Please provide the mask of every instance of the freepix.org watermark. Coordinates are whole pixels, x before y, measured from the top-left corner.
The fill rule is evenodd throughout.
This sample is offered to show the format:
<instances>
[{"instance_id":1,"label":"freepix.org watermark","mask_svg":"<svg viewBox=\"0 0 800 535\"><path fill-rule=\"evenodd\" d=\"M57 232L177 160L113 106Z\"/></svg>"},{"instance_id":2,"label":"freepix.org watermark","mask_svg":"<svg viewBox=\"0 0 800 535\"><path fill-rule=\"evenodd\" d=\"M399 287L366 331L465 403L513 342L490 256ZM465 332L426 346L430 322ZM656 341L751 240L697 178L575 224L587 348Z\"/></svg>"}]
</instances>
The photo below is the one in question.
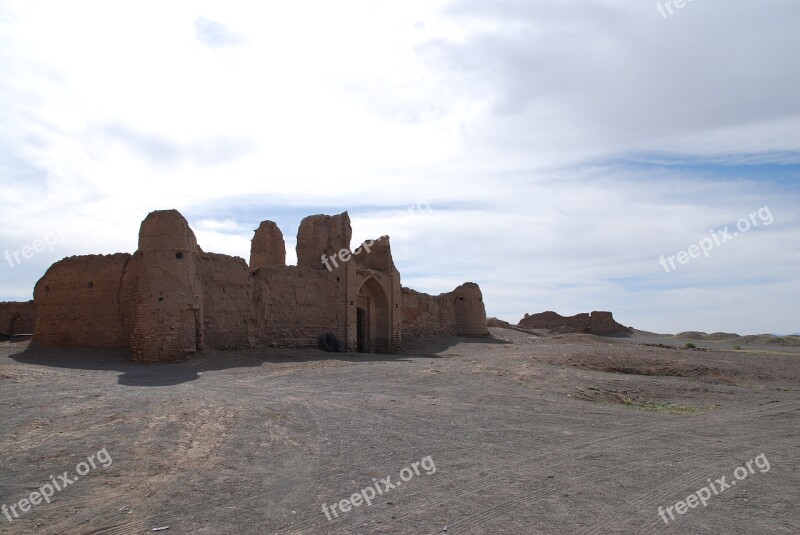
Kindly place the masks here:
<instances>
[{"instance_id":1,"label":"freepix.org watermark","mask_svg":"<svg viewBox=\"0 0 800 535\"><path fill-rule=\"evenodd\" d=\"M325 503L322 506L322 511L331 522L339 516L339 512L343 513L349 512L354 507L358 507L364 503L368 505L372 505L372 500L402 485L403 482L408 482L415 476L421 475L420 469L421 467L426 475L433 475L436 471L436 467L431 456L427 456L405 468L400 471L399 479L396 483L392 483L392 475L382 479L372 478L373 485L365 488L349 497L333 504L329 506ZM337 507L340 509L337 513Z\"/></svg>"},{"instance_id":2,"label":"freepix.org watermark","mask_svg":"<svg viewBox=\"0 0 800 535\"><path fill-rule=\"evenodd\" d=\"M329 272L339 267L339 263L343 264L347 262L355 256L360 255L364 249L368 255L371 251L371 247L375 244L373 240L366 240L361 247L356 248L352 253L349 249L344 248L334 254L329 256L325 254L321 255L321 262ZM430 204L425 199L412 204L407 209L408 213L412 215L421 214L429 214L432 212Z\"/></svg>"},{"instance_id":3,"label":"freepix.org watermark","mask_svg":"<svg viewBox=\"0 0 800 535\"><path fill-rule=\"evenodd\" d=\"M687 264L690 259L698 258L702 253L707 259L714 248L734 239L743 233L762 224L767 227L775 221L768 206L765 206L736 221L736 227L738 231L731 232L728 225L721 230L708 230L712 237L706 237L701 239L684 250L667 257L661 255L659 262L667 274L678 268L675 261L679 264Z\"/></svg>"},{"instance_id":4,"label":"freepix.org watermark","mask_svg":"<svg viewBox=\"0 0 800 535\"><path fill-rule=\"evenodd\" d=\"M430 205L426 199L424 199L414 203L406 209L411 215L424 214L429 214L433 212Z\"/></svg>"},{"instance_id":5,"label":"freepix.org watermark","mask_svg":"<svg viewBox=\"0 0 800 535\"><path fill-rule=\"evenodd\" d=\"M339 267L339 265L336 260L337 255L342 264L349 261L353 255L359 255L362 251L362 247L358 247L351 253L348 249L344 248L339 251L338 254L329 256L329 257L324 254L320 257L323 264L327 269L330 272ZM363 245L363 249L368 253L370 253L372 245L374 244L374 240L366 240ZM333 267L330 266L332 262Z\"/></svg>"},{"instance_id":6,"label":"freepix.org watermark","mask_svg":"<svg viewBox=\"0 0 800 535\"><path fill-rule=\"evenodd\" d=\"M32 258L35 253L43 252L46 248L53 252L53 246L59 242L59 236L54 232L47 232L43 237L34 241L31 244L23 246L19 249L14 251L5 250L3 256L6 262L13 268L19 265L25 260Z\"/></svg>"},{"instance_id":7,"label":"freepix.org watermark","mask_svg":"<svg viewBox=\"0 0 800 535\"><path fill-rule=\"evenodd\" d=\"M694 0L667 0L663 3L660 1L656 2L656 8L663 18L667 19L676 12L673 10L681 9L686 6L686 4L691 2Z\"/></svg>"},{"instance_id":8,"label":"freepix.org watermark","mask_svg":"<svg viewBox=\"0 0 800 535\"><path fill-rule=\"evenodd\" d=\"M750 474L755 474L754 465L759 469L760 473L766 473L771 469L770 464L764 453L763 453L741 466L736 468L733 473L735 480L726 481L726 475L712 482L711 478L707 479L708 485L703 487L683 500L677 502L673 505L666 508L666 509L659 505L658 514L665 524L669 524L670 521L676 519L674 512L680 515L684 514L690 509L695 509L701 504L706 508L712 496L716 496L735 485L740 481L745 480ZM670 520L666 518L668 514Z\"/></svg>"},{"instance_id":9,"label":"freepix.org watermark","mask_svg":"<svg viewBox=\"0 0 800 535\"><path fill-rule=\"evenodd\" d=\"M103 448L83 461L77 464L75 468L76 475L72 475L67 471L56 477L50 474L50 481L41 486L38 490L33 492L27 497L21 499L17 502L10 505L3 504L0 508L0 512L6 517L9 522L19 518L20 514L28 512L33 506L38 505L44 501L49 504L55 492L59 492L78 481L81 476L85 476L92 470L100 466L105 468L111 465L113 461L107 450Z\"/></svg>"}]
</instances>

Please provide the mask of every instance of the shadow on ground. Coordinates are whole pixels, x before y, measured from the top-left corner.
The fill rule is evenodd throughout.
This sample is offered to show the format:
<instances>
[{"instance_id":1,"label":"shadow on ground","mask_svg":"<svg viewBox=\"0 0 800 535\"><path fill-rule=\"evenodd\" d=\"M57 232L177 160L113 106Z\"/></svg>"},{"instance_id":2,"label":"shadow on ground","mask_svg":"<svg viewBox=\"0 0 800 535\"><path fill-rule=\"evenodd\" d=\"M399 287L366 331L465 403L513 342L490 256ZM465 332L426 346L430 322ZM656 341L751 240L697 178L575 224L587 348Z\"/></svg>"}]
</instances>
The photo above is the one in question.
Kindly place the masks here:
<instances>
[{"instance_id":1,"label":"shadow on ground","mask_svg":"<svg viewBox=\"0 0 800 535\"><path fill-rule=\"evenodd\" d=\"M265 363L281 363L318 361L361 362L406 361L418 358L441 358L436 354L460 343L506 344L510 342L491 337L476 339L449 337L443 337L426 346L394 354L327 352L315 349L265 348L261 349L217 350L209 348L195 356L179 362L142 364L128 361L128 350L112 349L63 348L42 347L33 345L21 346L22 351L8 357L17 362L63 369L106 371L121 372L117 382L121 385L159 387L172 386L198 379L202 373L235 368L256 368Z\"/></svg>"}]
</instances>

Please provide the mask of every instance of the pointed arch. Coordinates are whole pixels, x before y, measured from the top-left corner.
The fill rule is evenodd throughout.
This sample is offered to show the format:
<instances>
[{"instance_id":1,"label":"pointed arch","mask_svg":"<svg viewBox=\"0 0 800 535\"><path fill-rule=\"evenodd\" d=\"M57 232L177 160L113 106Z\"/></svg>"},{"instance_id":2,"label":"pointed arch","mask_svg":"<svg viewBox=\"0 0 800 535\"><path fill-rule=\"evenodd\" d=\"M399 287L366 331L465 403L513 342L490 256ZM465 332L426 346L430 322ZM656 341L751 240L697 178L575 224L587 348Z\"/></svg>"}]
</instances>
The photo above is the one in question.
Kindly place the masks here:
<instances>
[{"instance_id":1,"label":"pointed arch","mask_svg":"<svg viewBox=\"0 0 800 535\"><path fill-rule=\"evenodd\" d=\"M390 351L392 333L391 320L391 311L389 305L389 300L383 288L374 277L369 277L362 284L358 292L356 313L357 327L357 347L359 352L385 352Z\"/></svg>"}]
</instances>

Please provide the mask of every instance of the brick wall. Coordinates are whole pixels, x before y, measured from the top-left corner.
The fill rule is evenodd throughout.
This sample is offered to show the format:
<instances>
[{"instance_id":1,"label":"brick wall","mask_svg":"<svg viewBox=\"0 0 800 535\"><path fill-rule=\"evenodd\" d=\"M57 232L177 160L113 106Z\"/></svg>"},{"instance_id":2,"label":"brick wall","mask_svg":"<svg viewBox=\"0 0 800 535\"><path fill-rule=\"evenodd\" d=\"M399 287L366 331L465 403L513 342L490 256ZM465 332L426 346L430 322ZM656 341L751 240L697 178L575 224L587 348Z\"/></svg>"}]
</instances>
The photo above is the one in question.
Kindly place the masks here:
<instances>
[{"instance_id":1,"label":"brick wall","mask_svg":"<svg viewBox=\"0 0 800 535\"><path fill-rule=\"evenodd\" d=\"M346 295L345 279L340 273L293 266L266 266L253 273L254 322L253 337L256 346L305 347L317 347L318 336L331 331L343 344L346 339L345 327Z\"/></svg>"},{"instance_id":2,"label":"brick wall","mask_svg":"<svg viewBox=\"0 0 800 535\"><path fill-rule=\"evenodd\" d=\"M433 296L402 287L402 334L404 343L413 343L422 341L426 339L442 335L455 335L455 311L453 307L453 294L449 293Z\"/></svg>"},{"instance_id":3,"label":"brick wall","mask_svg":"<svg viewBox=\"0 0 800 535\"><path fill-rule=\"evenodd\" d=\"M54 264L37 283L34 290L34 298L36 305L36 320L33 339L34 343L49 346L120 348L128 347L129 333L125 315L129 309L132 286L122 283L132 257L128 254L109 255L95 255L66 258Z\"/></svg>"},{"instance_id":4,"label":"brick wall","mask_svg":"<svg viewBox=\"0 0 800 535\"><path fill-rule=\"evenodd\" d=\"M32 334L34 329L36 316L34 301L24 302L0 302L0 331L10 335L19 334Z\"/></svg>"},{"instance_id":5,"label":"brick wall","mask_svg":"<svg viewBox=\"0 0 800 535\"><path fill-rule=\"evenodd\" d=\"M404 343L414 343L442 335L449 335L473 337L482 337L488 334L487 319L480 289L476 283L465 283L451 292L433 296L402 287L402 335Z\"/></svg>"},{"instance_id":6,"label":"brick wall","mask_svg":"<svg viewBox=\"0 0 800 535\"><path fill-rule=\"evenodd\" d=\"M252 295L252 280L248 266L242 258L212 253L205 253L200 256L199 264L203 295L204 340L206 345L219 349L249 347Z\"/></svg>"},{"instance_id":7,"label":"brick wall","mask_svg":"<svg viewBox=\"0 0 800 535\"><path fill-rule=\"evenodd\" d=\"M203 294L199 268L200 252L194 235L183 216L175 210L151 212L141 224L139 239L139 248L136 254L137 266L137 281L132 308L132 319L130 344L132 361L153 362L170 361L192 354L203 347Z\"/></svg>"}]
</instances>

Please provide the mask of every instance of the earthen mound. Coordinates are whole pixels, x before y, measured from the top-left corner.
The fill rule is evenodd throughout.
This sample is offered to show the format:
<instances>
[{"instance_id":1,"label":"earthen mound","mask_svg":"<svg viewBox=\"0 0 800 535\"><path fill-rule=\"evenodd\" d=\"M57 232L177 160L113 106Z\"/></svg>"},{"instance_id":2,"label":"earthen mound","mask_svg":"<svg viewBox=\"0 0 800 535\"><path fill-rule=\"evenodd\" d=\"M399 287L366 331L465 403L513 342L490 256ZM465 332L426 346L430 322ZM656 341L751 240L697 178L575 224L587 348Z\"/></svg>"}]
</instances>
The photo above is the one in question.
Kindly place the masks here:
<instances>
[{"instance_id":1,"label":"earthen mound","mask_svg":"<svg viewBox=\"0 0 800 535\"><path fill-rule=\"evenodd\" d=\"M705 340L726 340L741 337L735 333L716 332L710 334L706 336Z\"/></svg>"},{"instance_id":2,"label":"earthen mound","mask_svg":"<svg viewBox=\"0 0 800 535\"><path fill-rule=\"evenodd\" d=\"M697 340L705 340L708 334L704 332L694 331L688 331L682 332L674 335L675 338Z\"/></svg>"}]
</instances>

